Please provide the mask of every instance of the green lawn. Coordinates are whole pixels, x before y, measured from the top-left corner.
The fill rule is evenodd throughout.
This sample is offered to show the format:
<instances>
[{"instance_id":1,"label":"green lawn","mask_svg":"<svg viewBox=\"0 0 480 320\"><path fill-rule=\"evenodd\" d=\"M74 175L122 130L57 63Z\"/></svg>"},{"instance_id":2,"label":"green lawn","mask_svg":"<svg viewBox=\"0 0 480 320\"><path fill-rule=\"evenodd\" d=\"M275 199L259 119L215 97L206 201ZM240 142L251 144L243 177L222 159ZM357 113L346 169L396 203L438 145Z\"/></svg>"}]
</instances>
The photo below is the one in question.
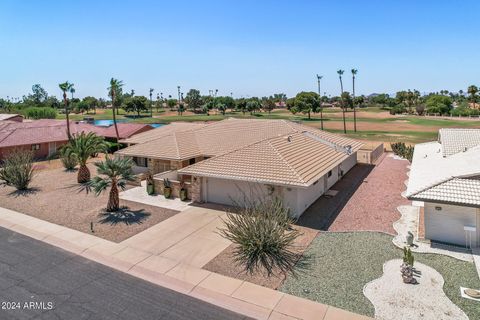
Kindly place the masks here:
<instances>
[{"instance_id":1,"label":"green lawn","mask_svg":"<svg viewBox=\"0 0 480 320\"><path fill-rule=\"evenodd\" d=\"M310 245L306 252L307 257L306 262L307 266L304 270L300 270L297 277L289 276L279 290L288 293L369 316L374 316L374 307L363 294L363 287L369 282L380 277L383 273L383 265L386 261L402 257L402 251L393 245L391 236L382 233L366 232L358 232L354 233L320 233ZM461 261L444 255L414 253L416 261L426 264L441 273L445 281L444 290L448 297L472 319L480 319L480 308L477 302L461 298L459 292L460 286L480 288L480 281L473 263Z\"/></svg>"}]
</instances>

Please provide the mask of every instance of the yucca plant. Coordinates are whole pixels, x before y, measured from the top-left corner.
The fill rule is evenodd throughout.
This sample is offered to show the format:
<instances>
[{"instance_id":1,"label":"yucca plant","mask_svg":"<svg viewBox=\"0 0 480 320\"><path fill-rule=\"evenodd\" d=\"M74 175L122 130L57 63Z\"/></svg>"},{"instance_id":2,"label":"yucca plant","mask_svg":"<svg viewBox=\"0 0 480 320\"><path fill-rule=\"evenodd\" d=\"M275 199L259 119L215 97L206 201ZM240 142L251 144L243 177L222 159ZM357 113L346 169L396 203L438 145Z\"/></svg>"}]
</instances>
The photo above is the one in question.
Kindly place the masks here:
<instances>
[{"instance_id":1,"label":"yucca plant","mask_svg":"<svg viewBox=\"0 0 480 320\"><path fill-rule=\"evenodd\" d=\"M4 160L4 164L0 170L0 180L3 180L4 184L15 187L18 190L26 190L33 178L34 173L33 162L33 154L31 151L23 150L18 149L8 154Z\"/></svg>"},{"instance_id":2,"label":"yucca plant","mask_svg":"<svg viewBox=\"0 0 480 320\"><path fill-rule=\"evenodd\" d=\"M119 211L119 188L123 190L126 188L127 182L135 180L135 177L132 169L133 165L133 161L129 158L114 158L107 156L105 160L100 162L96 162L95 165L97 169L98 176L96 176L87 183L87 190L92 189L97 197L100 194L110 187L109 198L106 210L108 212L115 212Z\"/></svg>"},{"instance_id":3,"label":"yucca plant","mask_svg":"<svg viewBox=\"0 0 480 320\"><path fill-rule=\"evenodd\" d=\"M99 152L106 152L106 145L103 137L98 136L92 132L86 133L82 132L79 134L75 135L71 141L65 145L62 151L66 157L75 156L80 166L79 169L77 179L78 183L87 183L90 179L90 172L87 166L87 162L90 157L95 154Z\"/></svg>"},{"instance_id":4,"label":"yucca plant","mask_svg":"<svg viewBox=\"0 0 480 320\"><path fill-rule=\"evenodd\" d=\"M250 203L247 205L238 208L239 212L235 213L227 212L227 217L224 228L220 230L220 235L236 244L236 248L234 251L234 258L236 262L244 267L245 271L251 274L257 271L266 271L269 277L277 271L284 273L293 272L293 268L300 257L299 253L293 250L294 241L301 234L298 230L290 228L293 221L289 216L289 210L284 208L283 203L278 199L268 199L260 202Z\"/></svg>"}]
</instances>

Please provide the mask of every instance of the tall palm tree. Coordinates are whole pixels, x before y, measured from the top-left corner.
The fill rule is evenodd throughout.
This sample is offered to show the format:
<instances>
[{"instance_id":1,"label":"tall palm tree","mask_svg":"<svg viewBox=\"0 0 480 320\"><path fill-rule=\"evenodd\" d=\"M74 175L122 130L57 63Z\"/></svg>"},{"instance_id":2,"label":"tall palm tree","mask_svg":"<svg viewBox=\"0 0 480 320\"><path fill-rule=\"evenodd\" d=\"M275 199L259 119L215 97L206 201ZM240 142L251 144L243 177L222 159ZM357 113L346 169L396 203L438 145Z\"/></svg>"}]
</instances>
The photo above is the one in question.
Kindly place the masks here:
<instances>
[{"instance_id":1,"label":"tall palm tree","mask_svg":"<svg viewBox=\"0 0 480 320\"><path fill-rule=\"evenodd\" d=\"M97 196L110 187L109 197L107 207L107 212L116 212L120 209L119 202L119 188L124 190L128 181L133 181L135 178L132 169L133 163L130 158L120 158L107 156L105 160L101 162L96 162L95 165L97 169L98 176L95 176L89 183L89 185Z\"/></svg>"},{"instance_id":2,"label":"tall palm tree","mask_svg":"<svg viewBox=\"0 0 480 320\"><path fill-rule=\"evenodd\" d=\"M68 92L73 89L73 83L69 83L67 80L66 82L62 83L59 84L59 88L62 90L65 109L66 120L67 126L67 135L69 140L73 139L72 138L70 130L69 114L67 92Z\"/></svg>"},{"instance_id":3,"label":"tall palm tree","mask_svg":"<svg viewBox=\"0 0 480 320\"><path fill-rule=\"evenodd\" d=\"M98 136L92 132L86 133L82 132L79 134L75 135L73 139L63 147L62 152L66 157L75 156L80 166L78 172L77 179L78 183L84 183L90 181L90 172L86 164L89 158L93 155L100 152L106 152L107 146L105 142L103 137Z\"/></svg>"},{"instance_id":4,"label":"tall palm tree","mask_svg":"<svg viewBox=\"0 0 480 320\"><path fill-rule=\"evenodd\" d=\"M344 72L344 70L341 70L341 69L337 71L337 73L339 76L340 83L341 89L341 103L343 119L344 129L344 133L346 133L346 126L345 111L345 107L343 101L343 87L342 76Z\"/></svg>"},{"instance_id":5,"label":"tall palm tree","mask_svg":"<svg viewBox=\"0 0 480 320\"><path fill-rule=\"evenodd\" d=\"M357 69L351 69L352 77L352 90L353 98L352 96L353 102L354 120L354 132L356 132L357 131L356 126L356 118L355 93L355 77L358 71Z\"/></svg>"},{"instance_id":6,"label":"tall palm tree","mask_svg":"<svg viewBox=\"0 0 480 320\"><path fill-rule=\"evenodd\" d=\"M70 89L69 92L71 93L71 97L72 101L73 101L75 90L74 85L72 84Z\"/></svg>"},{"instance_id":7,"label":"tall palm tree","mask_svg":"<svg viewBox=\"0 0 480 320\"><path fill-rule=\"evenodd\" d=\"M470 100L473 104L473 107L475 110L476 106L476 95L478 92L478 87L474 85L472 85L468 87L467 91L470 96Z\"/></svg>"},{"instance_id":8,"label":"tall palm tree","mask_svg":"<svg viewBox=\"0 0 480 320\"><path fill-rule=\"evenodd\" d=\"M321 79L324 77L317 74L318 90L318 92L320 100L320 112L321 120L321 130L325 129L324 128L323 123L323 111L322 104L321 87Z\"/></svg>"},{"instance_id":9,"label":"tall palm tree","mask_svg":"<svg viewBox=\"0 0 480 320\"><path fill-rule=\"evenodd\" d=\"M154 90L155 89L151 88L149 89L150 103L150 116L153 117L153 108L152 97Z\"/></svg>"},{"instance_id":10,"label":"tall palm tree","mask_svg":"<svg viewBox=\"0 0 480 320\"><path fill-rule=\"evenodd\" d=\"M108 88L109 92L109 96L111 97L112 101L112 113L114 126L116 135L117 148L119 151L120 147L119 140L120 140L117 123L116 118L115 108L116 100L118 94L121 94L123 85L124 85L122 81L117 79L111 78L110 83L110 87Z\"/></svg>"}]
</instances>

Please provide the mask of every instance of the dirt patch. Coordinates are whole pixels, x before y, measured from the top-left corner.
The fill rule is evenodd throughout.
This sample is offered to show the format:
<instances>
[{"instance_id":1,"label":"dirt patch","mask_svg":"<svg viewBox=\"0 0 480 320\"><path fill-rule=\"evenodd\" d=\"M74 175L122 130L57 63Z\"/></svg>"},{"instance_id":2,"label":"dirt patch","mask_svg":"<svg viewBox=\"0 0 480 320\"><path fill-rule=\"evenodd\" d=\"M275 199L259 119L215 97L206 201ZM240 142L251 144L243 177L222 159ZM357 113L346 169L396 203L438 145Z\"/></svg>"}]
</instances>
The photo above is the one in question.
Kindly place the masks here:
<instances>
[{"instance_id":1,"label":"dirt patch","mask_svg":"<svg viewBox=\"0 0 480 320\"><path fill-rule=\"evenodd\" d=\"M232 244L223 251L202 268L204 269L230 277L246 281L274 289L279 288L285 279L285 275L275 271L275 275L268 277L266 273L258 272L251 274L246 273L243 267L236 264L233 257L233 253L236 245ZM303 253L319 232L313 229L297 226L303 234L297 238L295 244L295 248L298 252Z\"/></svg>"},{"instance_id":2,"label":"dirt patch","mask_svg":"<svg viewBox=\"0 0 480 320\"><path fill-rule=\"evenodd\" d=\"M0 206L39 218L53 223L84 232L90 233L90 225L93 221L94 235L111 241L120 242L178 213L177 211L121 200L121 206L128 206L133 215L125 219L115 219L101 214L108 201L108 193L104 193L97 197L93 194L80 190L76 180L77 172L67 172L62 169L51 169L37 172L34 178L29 192L17 193L13 187L0 187ZM89 164L92 176L96 173L94 166Z\"/></svg>"}]
</instances>

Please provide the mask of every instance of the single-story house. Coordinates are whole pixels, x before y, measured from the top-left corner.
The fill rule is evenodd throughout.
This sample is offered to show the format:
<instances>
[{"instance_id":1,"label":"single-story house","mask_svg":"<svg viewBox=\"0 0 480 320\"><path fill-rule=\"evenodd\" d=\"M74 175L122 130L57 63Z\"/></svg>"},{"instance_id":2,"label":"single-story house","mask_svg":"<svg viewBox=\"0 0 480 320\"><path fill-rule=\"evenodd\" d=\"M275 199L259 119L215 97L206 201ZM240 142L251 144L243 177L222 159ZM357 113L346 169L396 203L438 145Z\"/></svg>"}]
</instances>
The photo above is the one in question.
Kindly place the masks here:
<instances>
[{"instance_id":1,"label":"single-story house","mask_svg":"<svg viewBox=\"0 0 480 320\"><path fill-rule=\"evenodd\" d=\"M44 119L42 120L19 122L15 122L9 121L4 123L0 122L0 161L9 153L16 149L25 149L33 151L35 159L43 159L56 154L61 146L67 143L68 139L67 133L66 122L64 121ZM115 131L113 127L101 127L81 122L70 121L70 130L73 135L82 132L93 132L108 139L116 136ZM129 138L134 134L143 132L153 129L150 125L138 124L119 123L118 126L120 138L125 139Z\"/></svg>"},{"instance_id":2,"label":"single-story house","mask_svg":"<svg viewBox=\"0 0 480 320\"><path fill-rule=\"evenodd\" d=\"M419 220L424 222L424 238L432 241L470 247L480 246L480 129L457 129L449 128L439 130L438 141L419 144L415 146L406 195L408 199L413 200L413 204L420 207L420 211L424 218Z\"/></svg>"},{"instance_id":3,"label":"single-story house","mask_svg":"<svg viewBox=\"0 0 480 320\"><path fill-rule=\"evenodd\" d=\"M250 201L267 196L276 196L282 199L285 206L289 208L292 215L298 217L357 163L357 152L363 144L345 137L333 134L294 122L283 120L270 120L236 119L231 118L219 122L195 124L172 124L123 140L131 146L116 152L117 156L131 157L137 165L149 169L154 175L156 191L163 194L163 182L167 177L173 184L173 195L177 194L180 183L184 185L192 201L209 202L228 205L239 204L247 199Z\"/></svg>"},{"instance_id":4,"label":"single-story house","mask_svg":"<svg viewBox=\"0 0 480 320\"><path fill-rule=\"evenodd\" d=\"M7 121L22 122L24 118L23 117L22 115L18 114L1 114L0 112L0 121Z\"/></svg>"}]
</instances>

